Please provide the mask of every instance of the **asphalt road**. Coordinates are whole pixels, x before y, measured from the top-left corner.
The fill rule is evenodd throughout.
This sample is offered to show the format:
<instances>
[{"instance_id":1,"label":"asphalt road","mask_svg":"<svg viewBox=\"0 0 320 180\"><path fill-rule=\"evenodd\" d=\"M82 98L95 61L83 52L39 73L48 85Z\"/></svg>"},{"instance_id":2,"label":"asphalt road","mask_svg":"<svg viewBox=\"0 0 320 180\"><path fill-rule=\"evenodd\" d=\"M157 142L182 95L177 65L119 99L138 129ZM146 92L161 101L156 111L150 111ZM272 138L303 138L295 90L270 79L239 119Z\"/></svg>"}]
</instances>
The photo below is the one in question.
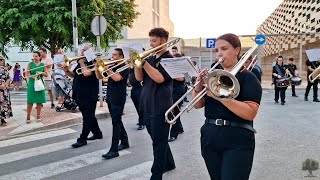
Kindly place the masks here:
<instances>
[{"instance_id":1,"label":"asphalt road","mask_svg":"<svg viewBox=\"0 0 320 180\"><path fill-rule=\"evenodd\" d=\"M0 179L6 180L11 179L69 179L73 180L100 179L148 179L150 175L150 169L153 159L151 141L146 129L140 131L136 130L137 117L132 101L128 98L123 119L129 138L130 148L123 151L119 158L108 160L101 159L101 155L107 152L111 143L112 126L110 118L99 121L100 126L105 138L91 142L86 146L73 150L70 145L75 142L81 131L80 125L65 129L3 141L0 142ZM303 179L307 172L302 170L302 161L308 158L320 160L319 152L320 146L319 138L320 134L319 128L320 124L320 103L310 101L305 103L302 95L305 90L297 90L298 98L287 96L286 105L275 104L273 100L273 90L265 90L263 94L263 98L258 115L255 120L254 126L257 131L256 138L256 148L250 180L284 180ZM176 164L176 169L163 175L163 179L181 179L185 180L204 179L210 179L207 172L200 150L200 128L204 122L203 109L199 110L193 110L189 113L183 115L182 120L185 132L179 135L178 139L170 144ZM320 176L319 172L315 171L314 174ZM291 95L289 89L286 95Z\"/></svg>"}]
</instances>

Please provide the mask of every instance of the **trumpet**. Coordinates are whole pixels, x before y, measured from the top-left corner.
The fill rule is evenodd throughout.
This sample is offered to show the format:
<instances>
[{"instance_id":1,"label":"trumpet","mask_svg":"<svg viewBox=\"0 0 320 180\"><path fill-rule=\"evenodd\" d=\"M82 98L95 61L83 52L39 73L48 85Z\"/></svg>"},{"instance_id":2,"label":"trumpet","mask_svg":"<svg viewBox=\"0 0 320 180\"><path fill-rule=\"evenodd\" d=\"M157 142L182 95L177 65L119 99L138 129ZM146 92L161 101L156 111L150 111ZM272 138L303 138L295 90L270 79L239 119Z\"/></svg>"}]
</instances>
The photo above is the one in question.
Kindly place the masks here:
<instances>
[{"instance_id":1,"label":"trumpet","mask_svg":"<svg viewBox=\"0 0 320 180\"><path fill-rule=\"evenodd\" d=\"M308 77L309 81L312 83L314 83L315 80L320 78L320 66L314 70Z\"/></svg>"},{"instance_id":2,"label":"trumpet","mask_svg":"<svg viewBox=\"0 0 320 180\"><path fill-rule=\"evenodd\" d=\"M235 76L240 70L243 66L246 60L248 59L258 46L259 45L255 45L246 52L232 69L230 72L223 70L219 69L215 69L224 59L219 59L217 63L208 71L206 73L204 77L209 90L216 98L221 99L233 99L237 97L240 91L240 84ZM166 111L165 116L167 123L174 124L178 117L179 117L185 112L190 112L192 109L206 94L207 88L203 89L198 95L194 97L191 101L184 109L180 109L178 105L183 101L184 97L185 97L202 81L199 81L189 90L176 102ZM176 107L180 110L179 114L175 115L174 116L173 111Z\"/></svg>"},{"instance_id":3,"label":"trumpet","mask_svg":"<svg viewBox=\"0 0 320 180\"><path fill-rule=\"evenodd\" d=\"M129 59L122 59L118 64L107 69L101 73L104 78L108 78L117 73L119 73L129 68L135 67L140 69L143 63L148 57L152 56L165 49L169 47L174 45L180 41L180 38L176 38L168 42L151 49L150 49L139 54L138 53L134 51L130 51L129 56L130 56ZM125 64L124 66L119 68L111 74L105 77L103 74L108 71L111 70L115 69L115 68L120 66L122 65Z\"/></svg>"}]
</instances>

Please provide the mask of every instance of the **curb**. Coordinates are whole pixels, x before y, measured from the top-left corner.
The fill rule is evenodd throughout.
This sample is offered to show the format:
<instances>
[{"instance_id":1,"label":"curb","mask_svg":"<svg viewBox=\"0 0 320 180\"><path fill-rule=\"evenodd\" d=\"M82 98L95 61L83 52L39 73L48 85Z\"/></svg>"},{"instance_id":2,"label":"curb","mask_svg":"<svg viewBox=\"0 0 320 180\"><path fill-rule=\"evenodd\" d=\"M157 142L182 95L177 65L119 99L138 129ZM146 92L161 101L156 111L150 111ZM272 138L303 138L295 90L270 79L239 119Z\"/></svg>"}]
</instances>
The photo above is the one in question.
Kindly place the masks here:
<instances>
[{"instance_id":1,"label":"curb","mask_svg":"<svg viewBox=\"0 0 320 180\"><path fill-rule=\"evenodd\" d=\"M55 130L62 129L70 127L81 124L82 122L82 117L77 117L79 118L75 118L64 121L59 122L45 126L37 128L14 134L2 137L0 137L0 141L10 139L24 136L29 135L35 134L43 132L51 131ZM95 115L98 121L101 120L108 119L109 116L110 118L110 113L100 113L102 114L97 114Z\"/></svg>"}]
</instances>

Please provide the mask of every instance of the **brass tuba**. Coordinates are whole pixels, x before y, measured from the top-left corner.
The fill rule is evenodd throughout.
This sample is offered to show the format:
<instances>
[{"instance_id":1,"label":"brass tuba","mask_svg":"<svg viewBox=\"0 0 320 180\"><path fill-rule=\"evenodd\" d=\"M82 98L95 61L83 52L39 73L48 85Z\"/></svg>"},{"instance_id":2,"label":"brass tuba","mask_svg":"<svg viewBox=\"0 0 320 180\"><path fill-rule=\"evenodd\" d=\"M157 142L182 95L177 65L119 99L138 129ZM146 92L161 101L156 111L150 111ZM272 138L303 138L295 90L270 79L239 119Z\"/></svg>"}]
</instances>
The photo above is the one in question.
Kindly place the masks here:
<instances>
[{"instance_id":1,"label":"brass tuba","mask_svg":"<svg viewBox=\"0 0 320 180\"><path fill-rule=\"evenodd\" d=\"M208 86L208 88L213 95L217 98L224 99L233 99L237 97L240 91L240 84L235 76L241 69L246 61L256 49L259 45L255 45L246 52L232 69L230 72L223 70L219 69L215 69L224 59L219 59L217 63L209 70L206 73L205 81ZM166 111L165 115L166 121L170 124L174 124L178 117L180 117L184 112L188 112L192 110L192 109L206 94L207 88L203 89L197 96L193 98L189 104L182 109L178 106L187 95L189 93L201 82L199 81L191 88L176 102ZM175 116L173 113L174 108L179 108L180 112Z\"/></svg>"}]
</instances>

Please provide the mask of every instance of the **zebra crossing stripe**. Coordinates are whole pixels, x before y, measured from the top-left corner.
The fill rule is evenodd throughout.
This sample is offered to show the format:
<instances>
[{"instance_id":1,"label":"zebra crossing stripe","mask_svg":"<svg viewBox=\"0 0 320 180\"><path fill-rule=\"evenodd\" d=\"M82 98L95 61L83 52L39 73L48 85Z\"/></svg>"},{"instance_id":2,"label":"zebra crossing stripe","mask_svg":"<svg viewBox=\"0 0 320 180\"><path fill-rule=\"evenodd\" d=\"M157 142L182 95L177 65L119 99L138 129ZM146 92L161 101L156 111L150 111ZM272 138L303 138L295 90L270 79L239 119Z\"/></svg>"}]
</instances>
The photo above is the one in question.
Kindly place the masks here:
<instances>
[{"instance_id":1,"label":"zebra crossing stripe","mask_svg":"<svg viewBox=\"0 0 320 180\"><path fill-rule=\"evenodd\" d=\"M101 150L85 154L71 158L55 162L40 166L24 170L14 173L1 176L0 175L0 179L8 180L27 179L38 180L54 176L63 173L71 171L82 168L83 167L102 162L104 159L100 156L106 152L105 148L104 150ZM131 152L124 150L119 152L119 155L122 156L128 154L132 153Z\"/></svg>"},{"instance_id":2,"label":"zebra crossing stripe","mask_svg":"<svg viewBox=\"0 0 320 180\"><path fill-rule=\"evenodd\" d=\"M71 144L75 142L75 141L73 138L72 140L64 141L57 143L50 144L42 146L24 150L14 152L6 154L0 155L0 164L3 164L20 160L25 159L27 158L41 155L57 151L64 149L71 148Z\"/></svg>"},{"instance_id":3,"label":"zebra crossing stripe","mask_svg":"<svg viewBox=\"0 0 320 180\"><path fill-rule=\"evenodd\" d=\"M151 176L151 167L153 163L152 161L148 161L131 167L123 170L119 171L113 173L96 179L94 180L121 180L125 179L138 180L146 180L150 178Z\"/></svg>"},{"instance_id":4,"label":"zebra crossing stripe","mask_svg":"<svg viewBox=\"0 0 320 180\"><path fill-rule=\"evenodd\" d=\"M42 133L31 135L23 137L16 138L7 140L4 140L0 142L0 148L19 144L33 141L45 139L53 137L55 137L59 136L73 133L78 131L72 130L74 129L66 128L68 129L64 129L53 131Z\"/></svg>"}]
</instances>

